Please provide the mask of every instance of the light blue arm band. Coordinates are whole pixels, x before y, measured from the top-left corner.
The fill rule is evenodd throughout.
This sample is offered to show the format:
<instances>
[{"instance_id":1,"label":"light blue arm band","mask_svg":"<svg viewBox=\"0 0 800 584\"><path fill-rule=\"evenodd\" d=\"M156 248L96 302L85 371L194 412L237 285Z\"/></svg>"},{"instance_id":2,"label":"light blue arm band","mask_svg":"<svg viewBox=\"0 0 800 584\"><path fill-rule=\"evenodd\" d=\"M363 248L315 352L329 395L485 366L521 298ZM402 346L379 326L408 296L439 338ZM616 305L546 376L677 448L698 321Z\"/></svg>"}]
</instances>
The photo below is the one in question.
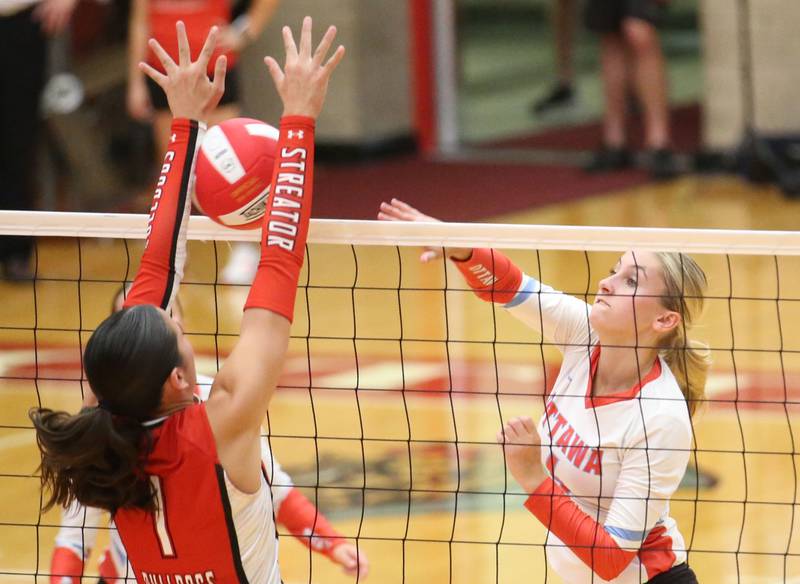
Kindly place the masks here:
<instances>
[{"instance_id":1,"label":"light blue arm band","mask_svg":"<svg viewBox=\"0 0 800 584\"><path fill-rule=\"evenodd\" d=\"M541 287L541 285L539 281L529 276L524 275L522 284L520 289L511 301L504 305L505 308L513 308L523 303L534 294L538 293Z\"/></svg>"}]
</instances>

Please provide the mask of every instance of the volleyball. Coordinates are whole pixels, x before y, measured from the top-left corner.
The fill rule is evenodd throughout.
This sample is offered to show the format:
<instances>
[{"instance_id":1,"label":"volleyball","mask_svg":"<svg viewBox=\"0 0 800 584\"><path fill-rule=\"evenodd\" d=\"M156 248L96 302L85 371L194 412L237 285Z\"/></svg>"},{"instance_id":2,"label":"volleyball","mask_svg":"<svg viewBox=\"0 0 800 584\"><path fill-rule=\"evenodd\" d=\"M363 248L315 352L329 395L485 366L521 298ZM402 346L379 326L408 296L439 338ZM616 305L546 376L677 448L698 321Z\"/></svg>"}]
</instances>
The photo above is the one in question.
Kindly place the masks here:
<instances>
[{"instance_id":1,"label":"volleyball","mask_svg":"<svg viewBox=\"0 0 800 584\"><path fill-rule=\"evenodd\" d=\"M209 128L201 145L196 164L196 178L193 196L194 203L201 212L216 222L234 229L252 229L260 227L270 189L279 132L276 128L258 120L246 118L234 118Z\"/></svg>"}]
</instances>

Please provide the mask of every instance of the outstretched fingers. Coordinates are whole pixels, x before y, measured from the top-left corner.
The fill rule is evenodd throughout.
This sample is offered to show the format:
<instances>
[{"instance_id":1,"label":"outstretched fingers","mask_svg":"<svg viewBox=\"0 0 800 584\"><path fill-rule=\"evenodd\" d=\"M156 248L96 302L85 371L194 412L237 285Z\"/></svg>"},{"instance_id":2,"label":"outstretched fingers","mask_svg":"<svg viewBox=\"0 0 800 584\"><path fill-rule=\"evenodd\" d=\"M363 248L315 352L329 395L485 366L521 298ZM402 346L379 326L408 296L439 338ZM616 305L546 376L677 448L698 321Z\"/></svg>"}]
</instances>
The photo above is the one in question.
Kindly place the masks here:
<instances>
[{"instance_id":1,"label":"outstretched fingers","mask_svg":"<svg viewBox=\"0 0 800 584\"><path fill-rule=\"evenodd\" d=\"M382 211L379 211L377 216L379 220L386 221L400 221L402 220L398 218L393 215L386 213Z\"/></svg>"},{"instance_id":2,"label":"outstretched fingers","mask_svg":"<svg viewBox=\"0 0 800 584\"><path fill-rule=\"evenodd\" d=\"M397 210L390 204L385 202L380 203L380 208L378 216L384 220L388 220L399 221L404 220L399 214Z\"/></svg>"},{"instance_id":3,"label":"outstretched fingers","mask_svg":"<svg viewBox=\"0 0 800 584\"><path fill-rule=\"evenodd\" d=\"M337 67L344 57L346 52L344 46L340 45L335 52L323 67L324 74L326 78L329 78L333 72Z\"/></svg>"},{"instance_id":4,"label":"outstretched fingers","mask_svg":"<svg viewBox=\"0 0 800 584\"><path fill-rule=\"evenodd\" d=\"M276 87L280 88L283 83L285 76L280 66L274 58L268 56L264 58L264 60L269 72L272 77Z\"/></svg>"},{"instance_id":5,"label":"outstretched fingers","mask_svg":"<svg viewBox=\"0 0 800 584\"><path fill-rule=\"evenodd\" d=\"M176 27L178 46L179 59L178 63L181 68L187 68L191 63L191 54L189 42L184 23L180 20L176 22Z\"/></svg>"},{"instance_id":6,"label":"outstretched fingers","mask_svg":"<svg viewBox=\"0 0 800 584\"><path fill-rule=\"evenodd\" d=\"M403 212L420 214L420 212L415 208L409 205L403 201L395 198L393 198L391 202L392 205Z\"/></svg>"},{"instance_id":7,"label":"outstretched fingers","mask_svg":"<svg viewBox=\"0 0 800 584\"><path fill-rule=\"evenodd\" d=\"M288 63L291 60L296 60L298 56L298 52L297 47L294 40L292 32L290 27L284 26L282 30L282 37L283 37L286 60Z\"/></svg>"},{"instance_id":8,"label":"outstretched fingers","mask_svg":"<svg viewBox=\"0 0 800 584\"><path fill-rule=\"evenodd\" d=\"M224 94L225 86L225 80L227 68L227 57L223 55L217 58L215 65L213 84L214 91L220 98Z\"/></svg>"},{"instance_id":9,"label":"outstretched fingers","mask_svg":"<svg viewBox=\"0 0 800 584\"><path fill-rule=\"evenodd\" d=\"M164 71L168 74L173 72L178 68L175 62L157 40L150 38L148 44L164 68Z\"/></svg>"},{"instance_id":10,"label":"outstretched fingers","mask_svg":"<svg viewBox=\"0 0 800 584\"><path fill-rule=\"evenodd\" d=\"M330 26L323 37L313 55L313 61L315 66L321 66L327 55L337 34L337 30L335 26Z\"/></svg>"},{"instance_id":11,"label":"outstretched fingers","mask_svg":"<svg viewBox=\"0 0 800 584\"><path fill-rule=\"evenodd\" d=\"M208 65L215 49L219 30L217 26L213 26L210 30L202 49L198 57L197 63L203 71L207 70ZM216 65L220 64L218 60Z\"/></svg>"},{"instance_id":12,"label":"outstretched fingers","mask_svg":"<svg viewBox=\"0 0 800 584\"><path fill-rule=\"evenodd\" d=\"M138 65L139 69L161 87L164 88L168 78L148 64L141 61Z\"/></svg>"},{"instance_id":13,"label":"outstretched fingers","mask_svg":"<svg viewBox=\"0 0 800 584\"><path fill-rule=\"evenodd\" d=\"M306 16L303 20L301 31L299 53L300 58L305 59L310 59L312 54L312 20L310 16Z\"/></svg>"},{"instance_id":14,"label":"outstretched fingers","mask_svg":"<svg viewBox=\"0 0 800 584\"><path fill-rule=\"evenodd\" d=\"M412 221L419 220L421 214L414 208L396 199L392 199L391 203L382 202L380 208L381 212L392 217L392 220L403 221Z\"/></svg>"}]
</instances>

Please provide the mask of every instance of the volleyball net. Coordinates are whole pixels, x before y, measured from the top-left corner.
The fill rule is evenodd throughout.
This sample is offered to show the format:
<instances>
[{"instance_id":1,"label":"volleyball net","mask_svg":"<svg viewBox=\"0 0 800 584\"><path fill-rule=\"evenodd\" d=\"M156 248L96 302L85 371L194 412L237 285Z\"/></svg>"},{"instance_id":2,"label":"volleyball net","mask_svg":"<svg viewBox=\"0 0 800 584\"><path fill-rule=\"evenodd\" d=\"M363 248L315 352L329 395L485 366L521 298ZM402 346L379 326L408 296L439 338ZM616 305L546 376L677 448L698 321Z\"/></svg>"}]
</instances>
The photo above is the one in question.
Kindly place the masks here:
<instances>
[{"instance_id":1,"label":"volleyball net","mask_svg":"<svg viewBox=\"0 0 800 584\"><path fill-rule=\"evenodd\" d=\"M275 456L299 488L371 560L370 582L478 583L562 582L545 561L546 530L522 505L525 495L507 472L495 436L503 422L516 415L539 416L560 367L560 354L555 346L496 306L478 300L448 262L419 263L420 245L502 248L528 275L591 303L599 282L625 250L680 251L695 256L710 280L705 313L688 335L710 344L713 360L704 403L693 421L695 440L688 470L670 505L686 543L691 563L701 582L742 583L795 582L800 570L800 520L797 516L800 397L800 234L783 232L312 221L286 366L264 426ZM0 235L36 235L34 281L0 284L0 539L0 582L47 582L51 549L61 521L59 510L42 514L37 469L39 456L27 411L37 405L77 412L87 388L80 357L91 332L109 314L114 296L136 274L146 223L146 216L0 212ZM185 330L196 351L198 373L213 377L236 340L247 287L222 284L220 274L232 241L257 240L258 233L227 230L202 217L190 219L187 271L180 292ZM327 559L310 552L279 528L284 582L354 582ZM96 558L107 540L107 527L88 526L101 534L85 573L96 574Z\"/></svg>"}]
</instances>

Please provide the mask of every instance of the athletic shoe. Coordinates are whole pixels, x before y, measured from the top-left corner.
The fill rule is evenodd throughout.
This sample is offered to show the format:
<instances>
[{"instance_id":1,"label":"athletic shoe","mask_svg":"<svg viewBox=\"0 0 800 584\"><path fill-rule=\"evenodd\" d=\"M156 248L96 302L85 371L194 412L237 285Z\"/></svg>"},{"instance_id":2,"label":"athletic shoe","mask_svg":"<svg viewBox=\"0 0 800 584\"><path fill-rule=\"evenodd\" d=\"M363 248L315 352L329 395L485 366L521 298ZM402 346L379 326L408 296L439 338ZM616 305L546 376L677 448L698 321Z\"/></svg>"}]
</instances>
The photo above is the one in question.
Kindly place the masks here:
<instances>
[{"instance_id":1,"label":"athletic shoe","mask_svg":"<svg viewBox=\"0 0 800 584\"><path fill-rule=\"evenodd\" d=\"M678 169L674 152L671 149L665 148L654 149L647 152L644 157L644 167L650 174L654 180L668 180L674 178L678 173Z\"/></svg>"},{"instance_id":2,"label":"athletic shoe","mask_svg":"<svg viewBox=\"0 0 800 584\"><path fill-rule=\"evenodd\" d=\"M559 83L550 89L548 93L531 104L531 112L538 116L542 116L558 110L566 109L575 106L577 102L576 92L571 85Z\"/></svg>"},{"instance_id":3,"label":"athletic shoe","mask_svg":"<svg viewBox=\"0 0 800 584\"><path fill-rule=\"evenodd\" d=\"M632 164L632 156L630 151L626 148L614 148L603 146L601 149L595 152L589 164L584 167L585 172L592 173L596 173L611 172L631 168Z\"/></svg>"}]
</instances>

